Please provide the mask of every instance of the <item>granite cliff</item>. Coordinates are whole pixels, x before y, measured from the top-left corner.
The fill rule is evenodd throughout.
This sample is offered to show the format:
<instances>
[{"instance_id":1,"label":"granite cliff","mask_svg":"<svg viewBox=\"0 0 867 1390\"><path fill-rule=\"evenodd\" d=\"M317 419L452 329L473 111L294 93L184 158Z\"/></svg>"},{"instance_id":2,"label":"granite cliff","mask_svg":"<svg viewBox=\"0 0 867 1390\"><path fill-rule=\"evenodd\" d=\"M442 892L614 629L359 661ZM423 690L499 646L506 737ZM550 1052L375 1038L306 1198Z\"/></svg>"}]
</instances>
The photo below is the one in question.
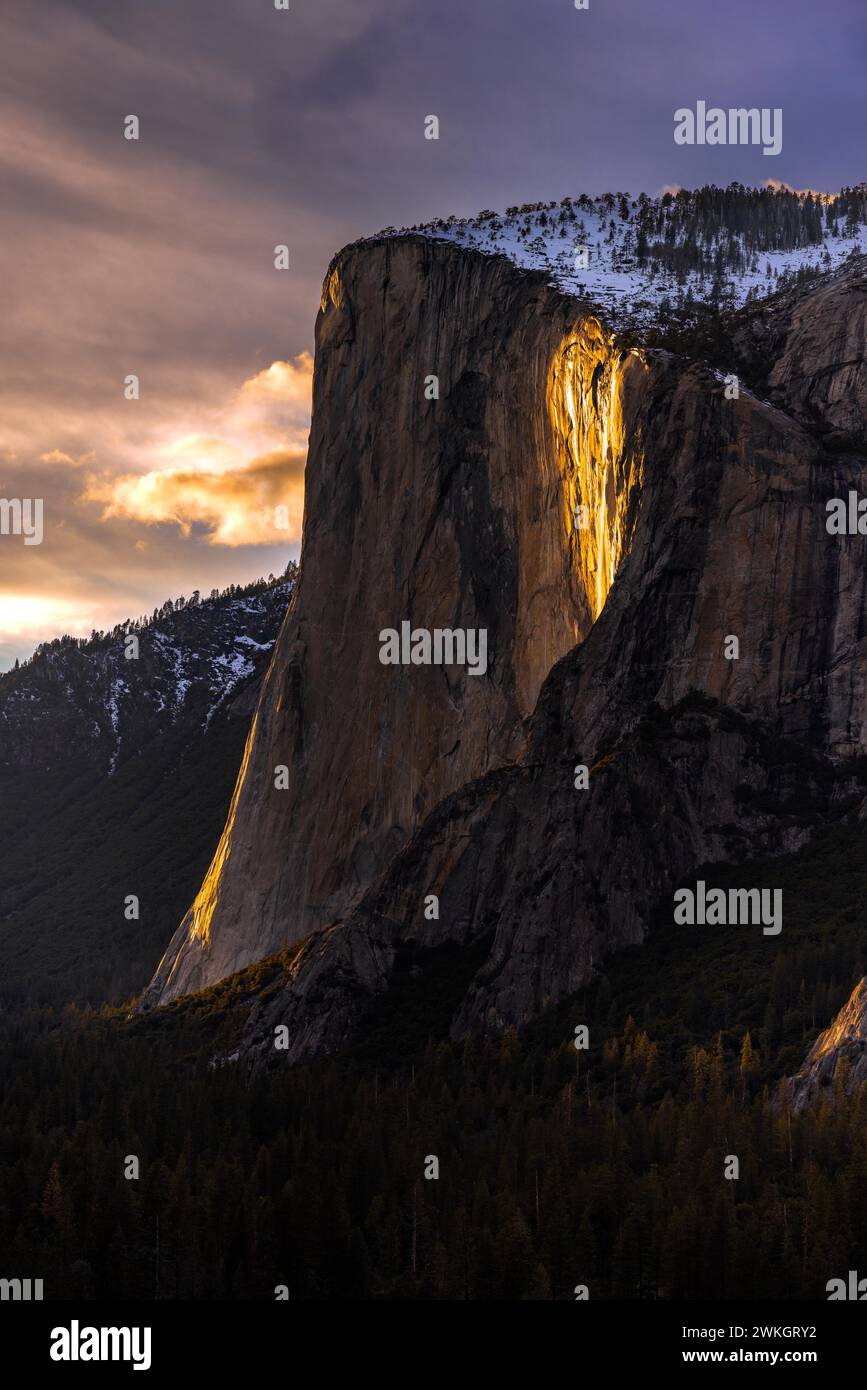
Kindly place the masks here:
<instances>
[{"instance_id":1,"label":"granite cliff","mask_svg":"<svg viewBox=\"0 0 867 1390\"><path fill-rule=\"evenodd\" d=\"M226 827L204 884L174 937L141 1004L149 1008L202 988L262 957L288 948L285 980L250 1017L243 1049L273 1055L274 1027L287 1025L291 1058L340 1047L389 983L400 950L481 943L485 953L453 1018L452 1033L517 1024L577 988L606 953L643 938L652 904L696 864L797 848L818 824L853 815L863 795L858 759L866 750L864 539L827 534L825 501L864 489L866 275L863 256L727 319L724 370L740 377L734 398L718 370L611 330L596 306L499 257L415 234L374 239L345 249L328 268L316 332L316 363L301 572L256 711ZM383 666L378 634L407 620L418 628L487 629L490 657L483 677L456 666Z\"/></svg>"}]
</instances>

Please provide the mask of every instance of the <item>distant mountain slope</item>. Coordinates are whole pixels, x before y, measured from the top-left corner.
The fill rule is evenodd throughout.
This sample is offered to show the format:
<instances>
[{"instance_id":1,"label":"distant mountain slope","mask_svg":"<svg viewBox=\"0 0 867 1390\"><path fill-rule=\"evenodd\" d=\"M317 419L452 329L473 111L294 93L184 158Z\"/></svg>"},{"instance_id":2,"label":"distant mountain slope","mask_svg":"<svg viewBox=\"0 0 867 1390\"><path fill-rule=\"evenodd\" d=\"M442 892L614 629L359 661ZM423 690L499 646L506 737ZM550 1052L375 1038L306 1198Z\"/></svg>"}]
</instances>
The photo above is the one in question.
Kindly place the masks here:
<instances>
[{"instance_id":1,"label":"distant mountain slope","mask_svg":"<svg viewBox=\"0 0 867 1390\"><path fill-rule=\"evenodd\" d=\"M0 680L0 994L97 1000L126 996L141 987L208 863L222 825L259 688L294 585L294 565L285 577L230 591L201 603L165 606L155 618L82 643L67 639L43 647L34 659ZM131 631L139 638L139 660L125 660L123 639ZM125 917L125 900L132 894L139 899L139 920Z\"/></svg>"},{"instance_id":2,"label":"distant mountain slope","mask_svg":"<svg viewBox=\"0 0 867 1390\"><path fill-rule=\"evenodd\" d=\"M113 773L127 758L140 754L143 744L181 721L204 731L221 705L263 666L274 643L294 584L294 564L286 576L231 589L205 600L170 600L148 620L130 621L84 642L66 637L39 647L33 658L18 669L0 675L0 768L55 768L83 755L91 766ZM138 658L127 659L125 642L132 636L138 643Z\"/></svg>"}]
</instances>

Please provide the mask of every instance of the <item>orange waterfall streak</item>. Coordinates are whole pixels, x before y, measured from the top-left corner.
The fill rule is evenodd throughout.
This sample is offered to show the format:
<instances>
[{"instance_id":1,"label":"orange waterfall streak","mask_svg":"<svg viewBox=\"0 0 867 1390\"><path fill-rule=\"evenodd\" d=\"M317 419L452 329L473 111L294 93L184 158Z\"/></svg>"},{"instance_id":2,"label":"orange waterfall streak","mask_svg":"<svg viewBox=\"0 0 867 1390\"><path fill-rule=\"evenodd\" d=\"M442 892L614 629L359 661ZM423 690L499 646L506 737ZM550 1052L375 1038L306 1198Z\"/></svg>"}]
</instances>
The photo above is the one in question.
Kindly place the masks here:
<instances>
[{"instance_id":1,"label":"orange waterfall streak","mask_svg":"<svg viewBox=\"0 0 867 1390\"><path fill-rule=\"evenodd\" d=\"M563 470L566 533L574 537L574 546L593 620L600 615L623 555L627 509L632 488L643 480L643 461L638 455L624 462L624 426L622 406L624 374L630 360L642 361L637 353L621 354L596 320L590 318L564 340L553 362L548 393L549 410Z\"/></svg>"}]
</instances>

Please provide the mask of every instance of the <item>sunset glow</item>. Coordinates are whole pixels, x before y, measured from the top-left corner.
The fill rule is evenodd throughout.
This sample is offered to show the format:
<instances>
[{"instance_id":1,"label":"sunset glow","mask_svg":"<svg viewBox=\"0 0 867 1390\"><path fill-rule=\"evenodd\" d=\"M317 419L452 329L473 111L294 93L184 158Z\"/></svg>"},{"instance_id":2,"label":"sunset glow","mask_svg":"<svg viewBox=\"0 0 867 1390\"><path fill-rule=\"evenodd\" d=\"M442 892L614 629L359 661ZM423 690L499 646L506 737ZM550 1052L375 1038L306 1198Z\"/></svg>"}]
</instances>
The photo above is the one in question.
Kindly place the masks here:
<instances>
[{"instance_id":1,"label":"sunset glow","mask_svg":"<svg viewBox=\"0 0 867 1390\"><path fill-rule=\"evenodd\" d=\"M91 630L93 614L83 614L76 602L58 597L40 598L18 593L0 595L0 641L18 638L32 632L48 632L56 626L69 631L74 635L84 635Z\"/></svg>"},{"instance_id":2,"label":"sunset glow","mask_svg":"<svg viewBox=\"0 0 867 1390\"><path fill-rule=\"evenodd\" d=\"M25 546L17 536L5 537L0 584L0 670L27 656L38 643L66 633L80 637L152 608L172 594L281 571L298 552L303 514L303 486L312 384L312 356L304 350L291 360L277 360L224 392L222 400L202 400L182 414L173 407L164 422L142 402L119 399L111 413L96 412L92 421L93 447L79 450L69 444L69 423L35 417L32 427L39 444L7 449L0 460L0 495L43 498L46 532L41 546ZM83 437L89 423L82 417L79 428Z\"/></svg>"}]
</instances>

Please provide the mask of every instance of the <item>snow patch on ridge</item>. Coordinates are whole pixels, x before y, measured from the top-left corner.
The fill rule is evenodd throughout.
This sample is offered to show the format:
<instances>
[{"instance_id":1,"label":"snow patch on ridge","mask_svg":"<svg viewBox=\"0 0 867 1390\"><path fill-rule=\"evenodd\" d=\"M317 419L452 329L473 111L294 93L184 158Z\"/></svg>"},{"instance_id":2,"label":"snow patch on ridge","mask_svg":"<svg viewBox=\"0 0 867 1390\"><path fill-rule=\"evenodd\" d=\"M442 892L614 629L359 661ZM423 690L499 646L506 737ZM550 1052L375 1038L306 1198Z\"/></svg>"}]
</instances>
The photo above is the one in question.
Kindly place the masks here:
<instances>
[{"instance_id":1,"label":"snow patch on ridge","mask_svg":"<svg viewBox=\"0 0 867 1390\"><path fill-rule=\"evenodd\" d=\"M694 301L707 302L711 296L714 274L670 269L657 256L638 256L639 204L619 194L596 199L566 200L499 215L488 211L475 218L438 220L412 228L388 228L370 240L413 233L488 255L503 255L522 269L546 273L550 282L565 293L594 301L616 326L628 321L645 328L657 318L664 301L674 304L689 295ZM702 244L709 256L730 251L734 241L746 262L745 268L734 271L723 264L718 277L722 304L731 309L773 293L786 278L808 269L825 272L839 267L852 253L867 253L867 225L823 231L823 241L786 250L751 250L737 233L732 237L725 231ZM672 248L690 245L688 236L663 232L659 242L668 236ZM648 200L648 205L661 208L660 200ZM629 211L624 219L621 206Z\"/></svg>"}]
</instances>

